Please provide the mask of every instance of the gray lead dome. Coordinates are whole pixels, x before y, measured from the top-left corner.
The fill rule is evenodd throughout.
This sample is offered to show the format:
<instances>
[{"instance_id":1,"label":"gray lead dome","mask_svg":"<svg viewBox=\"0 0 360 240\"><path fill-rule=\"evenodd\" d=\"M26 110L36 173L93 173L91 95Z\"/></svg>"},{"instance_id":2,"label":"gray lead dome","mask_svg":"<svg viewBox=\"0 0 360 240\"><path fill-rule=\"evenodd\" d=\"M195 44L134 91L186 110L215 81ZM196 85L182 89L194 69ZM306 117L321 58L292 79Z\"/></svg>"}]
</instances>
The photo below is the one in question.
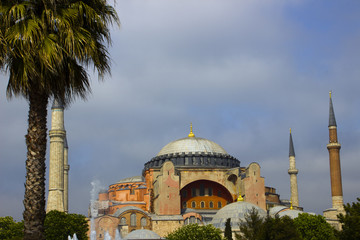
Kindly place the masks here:
<instances>
[{"instance_id":1,"label":"gray lead dome","mask_svg":"<svg viewBox=\"0 0 360 240\"><path fill-rule=\"evenodd\" d=\"M221 146L212 141L203 138L191 137L188 137L180 139L171 142L162 148L155 158L153 158L145 164L144 171L145 171L151 168L159 168L167 161L171 161L176 167L207 168L233 168L240 167L240 161L235 158L227 153Z\"/></svg>"},{"instance_id":2,"label":"gray lead dome","mask_svg":"<svg viewBox=\"0 0 360 240\"><path fill-rule=\"evenodd\" d=\"M173 153L202 153L200 152L209 153L214 153L227 154L227 153L221 146L214 142L203 138L193 137L188 137L180 139L171 142L162 148L158 154L156 155L159 156Z\"/></svg>"},{"instance_id":3,"label":"gray lead dome","mask_svg":"<svg viewBox=\"0 0 360 240\"><path fill-rule=\"evenodd\" d=\"M151 239L161 239L161 237L159 235L152 231L145 229L139 229L141 230L136 230L131 232L127 235L125 239L129 240L146 239L146 240Z\"/></svg>"},{"instance_id":4,"label":"gray lead dome","mask_svg":"<svg viewBox=\"0 0 360 240\"><path fill-rule=\"evenodd\" d=\"M228 218L232 219L231 220L231 225L233 230L238 231L239 229L239 224L241 224L245 219L245 215L249 213L253 208L257 210L260 217L265 218L266 216L266 212L262 209L252 203L241 201L238 202L232 203L220 209L213 218L211 223L214 227L219 228L222 230L226 229L225 228L225 224Z\"/></svg>"}]
</instances>

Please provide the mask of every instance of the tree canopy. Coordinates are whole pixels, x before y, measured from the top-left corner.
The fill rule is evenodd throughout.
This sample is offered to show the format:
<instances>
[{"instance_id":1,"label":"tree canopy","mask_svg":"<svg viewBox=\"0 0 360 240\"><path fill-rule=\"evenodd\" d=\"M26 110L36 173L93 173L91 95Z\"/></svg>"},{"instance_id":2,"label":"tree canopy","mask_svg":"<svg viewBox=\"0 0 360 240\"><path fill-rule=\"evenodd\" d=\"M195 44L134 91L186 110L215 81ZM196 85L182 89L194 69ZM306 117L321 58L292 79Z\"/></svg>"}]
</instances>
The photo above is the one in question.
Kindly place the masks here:
<instances>
[{"instance_id":1,"label":"tree canopy","mask_svg":"<svg viewBox=\"0 0 360 240\"><path fill-rule=\"evenodd\" d=\"M295 225L299 232L301 236L304 240L330 240L335 239L335 236L333 227L328 223L326 221L324 217L320 215L311 215L307 213L302 213L296 218L294 220Z\"/></svg>"},{"instance_id":2,"label":"tree canopy","mask_svg":"<svg viewBox=\"0 0 360 240\"><path fill-rule=\"evenodd\" d=\"M14 221L12 217L8 216L4 217L0 217L0 239L5 240L19 240L23 238L23 222L18 222Z\"/></svg>"},{"instance_id":3,"label":"tree canopy","mask_svg":"<svg viewBox=\"0 0 360 240\"><path fill-rule=\"evenodd\" d=\"M360 198L357 198L357 202L353 202L352 204L347 203L344 207L346 214L346 215L341 214L338 216L339 220L342 225L342 231L339 232L339 238L342 240L359 240L360 238Z\"/></svg>"},{"instance_id":4,"label":"tree canopy","mask_svg":"<svg viewBox=\"0 0 360 240\"><path fill-rule=\"evenodd\" d=\"M86 71L85 66L93 65L101 77L110 70L107 46L110 42L110 25L114 22L119 23L115 9L107 4L107 0L52 0L48 1L30 0L1 0L0 5L0 69L9 73L7 92L8 98L13 95L25 97L29 101L28 130L26 137L27 154L26 165L26 176L24 200L24 240L44 240L45 200L45 161L47 137L47 106L50 97L56 98L66 105L78 96L84 98L90 90L89 78Z\"/></svg>"},{"instance_id":5,"label":"tree canopy","mask_svg":"<svg viewBox=\"0 0 360 240\"><path fill-rule=\"evenodd\" d=\"M239 227L240 229L241 234L236 234L236 239L239 240L259 240L263 229L263 222L264 222L263 218L259 215L257 210L253 207L249 212L245 214L245 221L242 222Z\"/></svg>"},{"instance_id":6,"label":"tree canopy","mask_svg":"<svg viewBox=\"0 0 360 240\"><path fill-rule=\"evenodd\" d=\"M185 240L183 239L190 240L220 240L222 239L222 235L221 230L218 229L211 225L201 226L197 224L190 224L182 227L167 235L166 238L168 240Z\"/></svg>"},{"instance_id":7,"label":"tree canopy","mask_svg":"<svg viewBox=\"0 0 360 240\"><path fill-rule=\"evenodd\" d=\"M78 240L87 240L87 233L89 229L88 224L86 217L80 214L69 214L62 212L53 210L47 213L45 221L45 232L46 240L67 240L68 236L72 236L76 233Z\"/></svg>"}]
</instances>

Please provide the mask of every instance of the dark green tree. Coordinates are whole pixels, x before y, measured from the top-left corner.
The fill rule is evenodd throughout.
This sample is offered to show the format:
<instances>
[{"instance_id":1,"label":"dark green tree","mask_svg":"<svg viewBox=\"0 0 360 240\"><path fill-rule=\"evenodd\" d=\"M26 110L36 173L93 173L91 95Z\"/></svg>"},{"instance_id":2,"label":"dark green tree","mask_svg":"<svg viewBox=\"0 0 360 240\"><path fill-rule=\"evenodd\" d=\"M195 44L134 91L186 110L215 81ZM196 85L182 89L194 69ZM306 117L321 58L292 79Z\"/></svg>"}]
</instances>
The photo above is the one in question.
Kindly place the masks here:
<instances>
[{"instance_id":1,"label":"dark green tree","mask_svg":"<svg viewBox=\"0 0 360 240\"><path fill-rule=\"evenodd\" d=\"M241 233L239 234L235 234L236 239L239 240L257 240L261 239L262 232L263 228L263 222L264 222L263 218L259 215L257 210L253 207L249 212L245 214L245 221L242 222L239 227Z\"/></svg>"},{"instance_id":2,"label":"dark green tree","mask_svg":"<svg viewBox=\"0 0 360 240\"><path fill-rule=\"evenodd\" d=\"M301 240L300 234L298 232L295 226L294 222L290 217L286 216L282 217L274 217L276 218L267 217L263 225L263 232L262 230L260 239L265 240Z\"/></svg>"},{"instance_id":3,"label":"dark green tree","mask_svg":"<svg viewBox=\"0 0 360 240\"><path fill-rule=\"evenodd\" d=\"M23 214L24 224L24 240L44 240L45 202L45 160L47 137L47 106L50 98L56 98L66 105L77 97L85 98L90 89L89 78L85 69L86 66L93 65L101 77L110 71L107 46L110 42L110 26L114 21L118 23L118 18L114 8L107 4L107 0L17 0L0 0L0 69L9 74L7 90L7 96L22 96L29 102L28 129L26 137L27 152L25 192L23 204L25 209Z\"/></svg>"},{"instance_id":4,"label":"dark green tree","mask_svg":"<svg viewBox=\"0 0 360 240\"><path fill-rule=\"evenodd\" d=\"M327 223L324 217L320 215L312 215L305 213L301 214L298 214L300 215L296 218L294 220L295 225L302 238L305 240L331 240L336 239L335 236L334 230L329 223Z\"/></svg>"},{"instance_id":5,"label":"dark green tree","mask_svg":"<svg viewBox=\"0 0 360 240\"><path fill-rule=\"evenodd\" d=\"M217 240L221 240L222 239L221 234L221 230L218 229L211 225L201 226L197 224L190 224L182 227L167 235L166 238L168 240Z\"/></svg>"},{"instance_id":6,"label":"dark green tree","mask_svg":"<svg viewBox=\"0 0 360 240\"><path fill-rule=\"evenodd\" d=\"M18 222L14 221L12 217L8 216L4 217L0 217L0 239L5 240L19 240L23 238L23 230L24 226L22 221L20 222Z\"/></svg>"},{"instance_id":7,"label":"dark green tree","mask_svg":"<svg viewBox=\"0 0 360 240\"><path fill-rule=\"evenodd\" d=\"M67 240L68 236L72 236L76 233L78 240L87 240L88 222L85 216L78 214L69 214L62 212L53 210L46 214L45 225L45 232L46 240Z\"/></svg>"},{"instance_id":8,"label":"dark green tree","mask_svg":"<svg viewBox=\"0 0 360 240\"><path fill-rule=\"evenodd\" d=\"M232 219L228 218L225 224L225 230L224 235L226 240L233 240L232 235L231 220Z\"/></svg>"},{"instance_id":9,"label":"dark green tree","mask_svg":"<svg viewBox=\"0 0 360 240\"><path fill-rule=\"evenodd\" d=\"M342 231L340 231L338 235L341 240L360 240L360 198L356 198L358 202L354 202L350 205L348 202L344 207L346 214L346 215L341 214L338 216L339 220L342 225Z\"/></svg>"}]
</instances>

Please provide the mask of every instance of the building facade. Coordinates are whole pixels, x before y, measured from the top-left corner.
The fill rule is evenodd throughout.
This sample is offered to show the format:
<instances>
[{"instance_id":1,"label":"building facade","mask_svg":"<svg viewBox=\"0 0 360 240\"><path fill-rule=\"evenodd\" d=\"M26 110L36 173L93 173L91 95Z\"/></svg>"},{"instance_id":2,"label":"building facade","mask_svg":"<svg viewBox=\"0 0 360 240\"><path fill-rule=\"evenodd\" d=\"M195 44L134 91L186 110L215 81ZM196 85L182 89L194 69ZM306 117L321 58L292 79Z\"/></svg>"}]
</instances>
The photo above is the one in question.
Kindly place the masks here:
<instances>
[{"instance_id":1,"label":"building facade","mask_svg":"<svg viewBox=\"0 0 360 240\"><path fill-rule=\"evenodd\" d=\"M226 152L221 146L212 141L195 136L191 129L190 134L186 137L171 142L162 148L158 154L143 165L142 175L123 179L116 183L110 185L108 189L100 192L96 203L97 215L93 216L98 239L104 239L104 231L108 231L112 236L118 228L123 238L132 231L139 229L146 229L151 230L163 237L185 224L194 223L210 223L217 212L228 204L233 203L241 196L244 201L255 205L261 209L267 211L267 196L273 200L274 196L266 193L265 182L260 173L260 165L254 162L245 167L240 167L240 161ZM275 200L272 205L281 205L279 198L276 193ZM275 188L266 188L271 190L276 192Z\"/></svg>"}]
</instances>

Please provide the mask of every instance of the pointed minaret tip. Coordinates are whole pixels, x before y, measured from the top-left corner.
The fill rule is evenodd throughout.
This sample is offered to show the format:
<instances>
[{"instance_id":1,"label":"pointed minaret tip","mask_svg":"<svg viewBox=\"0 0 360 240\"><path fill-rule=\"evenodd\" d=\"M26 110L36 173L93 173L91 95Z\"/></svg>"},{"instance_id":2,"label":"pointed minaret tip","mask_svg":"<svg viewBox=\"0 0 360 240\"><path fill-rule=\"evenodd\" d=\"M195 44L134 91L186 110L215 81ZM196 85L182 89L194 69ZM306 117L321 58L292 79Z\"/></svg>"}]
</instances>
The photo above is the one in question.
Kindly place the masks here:
<instances>
[{"instance_id":1,"label":"pointed minaret tip","mask_svg":"<svg viewBox=\"0 0 360 240\"><path fill-rule=\"evenodd\" d=\"M330 90L329 95L330 100L329 107L329 127L335 127L337 126L334 112L332 100L332 93Z\"/></svg>"},{"instance_id":2,"label":"pointed minaret tip","mask_svg":"<svg viewBox=\"0 0 360 240\"><path fill-rule=\"evenodd\" d=\"M289 157L293 156L294 157L295 157L295 153L294 148L292 137L291 129L290 127L290 132L289 147Z\"/></svg>"},{"instance_id":3,"label":"pointed minaret tip","mask_svg":"<svg viewBox=\"0 0 360 240\"><path fill-rule=\"evenodd\" d=\"M52 104L52 109L56 109L56 108L60 109L64 109L64 105L61 100L59 100L55 98L54 97L53 106Z\"/></svg>"},{"instance_id":4,"label":"pointed minaret tip","mask_svg":"<svg viewBox=\"0 0 360 240\"><path fill-rule=\"evenodd\" d=\"M190 138L195 137L194 132L193 134L192 123L190 123L190 132L188 136L188 137L192 137Z\"/></svg>"}]
</instances>

